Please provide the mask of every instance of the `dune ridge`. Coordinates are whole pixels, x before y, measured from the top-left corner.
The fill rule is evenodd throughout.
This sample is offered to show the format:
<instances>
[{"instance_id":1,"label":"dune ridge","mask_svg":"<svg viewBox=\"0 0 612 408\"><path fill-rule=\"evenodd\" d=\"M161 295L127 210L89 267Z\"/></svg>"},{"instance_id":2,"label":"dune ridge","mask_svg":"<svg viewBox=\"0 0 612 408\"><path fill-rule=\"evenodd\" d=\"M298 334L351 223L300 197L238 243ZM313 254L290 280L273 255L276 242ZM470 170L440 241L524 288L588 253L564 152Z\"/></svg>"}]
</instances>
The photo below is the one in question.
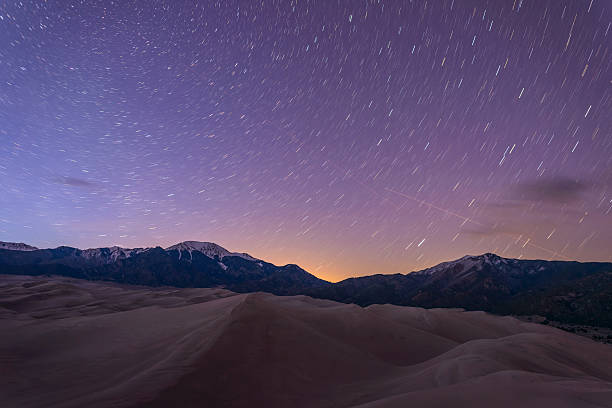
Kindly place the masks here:
<instances>
[{"instance_id":1,"label":"dune ridge","mask_svg":"<svg viewBox=\"0 0 612 408\"><path fill-rule=\"evenodd\" d=\"M467 312L457 309L426 309L386 305L361 307L301 296L276 296L264 293L237 294L221 289L189 289L134 287L64 278L0 275L0 380L0 400L5 407L131 407L148 408L174 406L241 407L382 407L505 406L612 407L612 347L552 328L479 312Z\"/></svg>"}]
</instances>

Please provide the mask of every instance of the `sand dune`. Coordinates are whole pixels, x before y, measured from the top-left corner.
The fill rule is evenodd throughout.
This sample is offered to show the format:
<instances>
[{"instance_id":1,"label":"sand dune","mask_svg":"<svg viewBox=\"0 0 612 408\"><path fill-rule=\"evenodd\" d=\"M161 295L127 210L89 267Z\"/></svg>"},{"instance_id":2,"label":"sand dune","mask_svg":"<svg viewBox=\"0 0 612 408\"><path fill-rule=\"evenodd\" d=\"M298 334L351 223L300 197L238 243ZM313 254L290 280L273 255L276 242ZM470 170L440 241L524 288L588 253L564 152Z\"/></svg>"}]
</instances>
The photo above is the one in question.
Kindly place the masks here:
<instances>
[{"instance_id":1,"label":"sand dune","mask_svg":"<svg viewBox=\"0 0 612 408\"><path fill-rule=\"evenodd\" d=\"M133 287L60 278L0 276L0 407L290 407L518 407L612 407L612 347L551 328L478 312L375 305L365 308L301 296L279 297L263 293L237 294L221 289L189 289Z\"/></svg>"}]
</instances>

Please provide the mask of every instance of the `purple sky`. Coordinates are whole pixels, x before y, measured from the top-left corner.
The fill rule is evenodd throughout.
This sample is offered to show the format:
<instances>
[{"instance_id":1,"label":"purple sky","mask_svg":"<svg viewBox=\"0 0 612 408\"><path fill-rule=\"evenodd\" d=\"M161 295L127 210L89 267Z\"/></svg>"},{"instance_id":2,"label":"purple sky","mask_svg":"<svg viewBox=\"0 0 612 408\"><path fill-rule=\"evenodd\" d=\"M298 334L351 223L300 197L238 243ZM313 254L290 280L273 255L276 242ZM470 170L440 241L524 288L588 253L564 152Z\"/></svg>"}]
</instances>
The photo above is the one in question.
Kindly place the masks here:
<instances>
[{"instance_id":1,"label":"purple sky","mask_svg":"<svg viewBox=\"0 0 612 408\"><path fill-rule=\"evenodd\" d=\"M390 1L323 1L225 1L219 2L149 1L13 1L0 3L0 240L25 242L39 246L165 246L184 240L206 240L280 264L295 263L331 281L362 274L407 272L468 254L491 252L510 257L612 261L612 2L600 0Z\"/></svg>"}]
</instances>

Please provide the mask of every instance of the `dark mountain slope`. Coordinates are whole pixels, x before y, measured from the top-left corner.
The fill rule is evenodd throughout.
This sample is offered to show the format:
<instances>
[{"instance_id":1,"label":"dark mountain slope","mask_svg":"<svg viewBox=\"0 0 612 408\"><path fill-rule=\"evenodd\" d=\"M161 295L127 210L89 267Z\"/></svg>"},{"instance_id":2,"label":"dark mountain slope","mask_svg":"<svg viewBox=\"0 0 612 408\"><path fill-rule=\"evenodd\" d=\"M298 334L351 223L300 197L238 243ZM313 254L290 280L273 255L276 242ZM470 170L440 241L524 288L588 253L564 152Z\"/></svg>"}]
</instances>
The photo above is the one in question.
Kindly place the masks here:
<instances>
[{"instance_id":1,"label":"dark mountain slope","mask_svg":"<svg viewBox=\"0 0 612 408\"><path fill-rule=\"evenodd\" d=\"M534 289L517 295L507 302L498 305L492 308L493 312L503 314L530 315L540 315L552 320L566 323L608 327L612 328L612 270L605 270L573 281L569 281L546 289Z\"/></svg>"}]
</instances>

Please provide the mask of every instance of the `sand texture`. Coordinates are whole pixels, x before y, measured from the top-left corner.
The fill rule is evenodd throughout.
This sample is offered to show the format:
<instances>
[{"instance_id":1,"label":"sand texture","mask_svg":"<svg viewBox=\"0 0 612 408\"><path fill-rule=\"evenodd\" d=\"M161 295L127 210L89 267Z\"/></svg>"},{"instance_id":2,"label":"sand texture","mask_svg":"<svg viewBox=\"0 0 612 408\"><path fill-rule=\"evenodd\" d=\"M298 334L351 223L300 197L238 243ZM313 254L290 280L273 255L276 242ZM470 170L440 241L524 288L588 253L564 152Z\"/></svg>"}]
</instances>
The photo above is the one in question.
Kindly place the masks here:
<instances>
[{"instance_id":1,"label":"sand texture","mask_svg":"<svg viewBox=\"0 0 612 408\"><path fill-rule=\"evenodd\" d=\"M263 293L237 294L221 289L150 288L99 283L56 277L33 277L0 275L0 404L3 408L58 407L465 407L612 407L612 347L553 328L489 314L451 309L426 309L376 304L365 308L302 296L279 297Z\"/></svg>"}]
</instances>

